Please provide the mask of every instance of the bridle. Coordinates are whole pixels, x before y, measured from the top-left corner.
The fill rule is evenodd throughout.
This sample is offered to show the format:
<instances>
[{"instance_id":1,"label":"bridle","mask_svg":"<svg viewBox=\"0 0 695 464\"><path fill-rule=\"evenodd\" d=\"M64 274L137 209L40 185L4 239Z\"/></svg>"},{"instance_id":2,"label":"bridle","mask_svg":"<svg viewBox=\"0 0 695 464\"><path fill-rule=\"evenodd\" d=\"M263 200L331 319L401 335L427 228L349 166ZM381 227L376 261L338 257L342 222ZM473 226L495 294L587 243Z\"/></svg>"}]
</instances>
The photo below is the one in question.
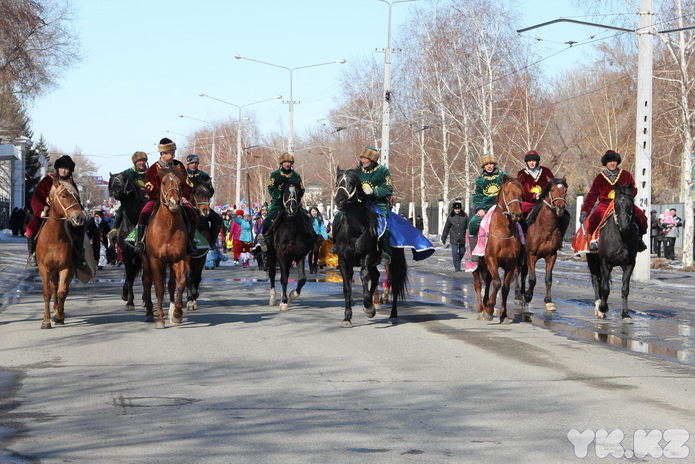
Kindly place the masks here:
<instances>
[{"instance_id":1,"label":"bridle","mask_svg":"<svg viewBox=\"0 0 695 464\"><path fill-rule=\"evenodd\" d=\"M293 214L298 210L298 204L299 202L297 194L296 185L289 185L287 188L289 192L287 193L287 198L285 198L286 195L283 195L283 207L288 213Z\"/></svg>"},{"instance_id":2,"label":"bridle","mask_svg":"<svg viewBox=\"0 0 695 464\"><path fill-rule=\"evenodd\" d=\"M338 181L338 188L337 186L336 194L342 190L347 196L344 202L347 202L357 195L357 186L353 184L352 190L350 191L347 186L349 183L347 174L343 173ZM356 201L361 201L358 197Z\"/></svg>"},{"instance_id":3,"label":"bridle","mask_svg":"<svg viewBox=\"0 0 695 464\"><path fill-rule=\"evenodd\" d=\"M79 208L80 212L82 212L82 208L73 192L61 183L55 190L51 197L54 199L51 203L53 204L57 203L62 209L63 215L65 217L51 217L49 216L45 219L64 220L71 220L68 216L68 210L69 210L75 207ZM55 198L64 191L68 192L73 198L73 203L72 203L66 207L59 201L55 202Z\"/></svg>"},{"instance_id":4,"label":"bridle","mask_svg":"<svg viewBox=\"0 0 695 464\"><path fill-rule=\"evenodd\" d=\"M521 200L520 198L516 198L509 201L507 201L506 196L506 195L503 188L502 190L502 199L505 205L504 210L501 204L500 206L499 201L497 204L500 209L503 209L503 214L508 217L510 217L513 213L509 211L510 207L510 205L516 202L517 202L521 205Z\"/></svg>"},{"instance_id":5,"label":"bridle","mask_svg":"<svg viewBox=\"0 0 695 464\"><path fill-rule=\"evenodd\" d=\"M543 199L543 203L546 204L552 211L553 209L559 214L566 204L566 198L567 197L557 197L553 198L552 193L552 189L548 191L547 197ZM563 201L565 204L561 205L555 205L555 201ZM548 197L551 200L548 203ZM557 185L562 185L561 183Z\"/></svg>"},{"instance_id":6,"label":"bridle","mask_svg":"<svg viewBox=\"0 0 695 464\"><path fill-rule=\"evenodd\" d=\"M179 199L175 201L176 205L180 204L180 199L182 195L181 192L181 183L178 183L176 186L167 188L166 190L160 188L160 199L161 203L168 204L170 199L169 192L174 191L178 193ZM169 178L176 181L174 174L167 174L164 178ZM162 179L162 187L164 184L164 179Z\"/></svg>"}]
</instances>

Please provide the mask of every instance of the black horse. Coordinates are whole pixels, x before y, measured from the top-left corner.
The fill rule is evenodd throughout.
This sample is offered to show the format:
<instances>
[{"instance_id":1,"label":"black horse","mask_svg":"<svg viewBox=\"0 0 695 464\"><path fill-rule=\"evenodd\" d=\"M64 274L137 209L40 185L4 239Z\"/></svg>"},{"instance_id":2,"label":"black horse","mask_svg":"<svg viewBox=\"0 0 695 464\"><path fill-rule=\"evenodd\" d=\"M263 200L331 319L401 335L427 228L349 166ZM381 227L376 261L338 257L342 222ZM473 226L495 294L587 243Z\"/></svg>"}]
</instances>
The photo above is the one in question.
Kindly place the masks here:
<instances>
[{"instance_id":1,"label":"black horse","mask_svg":"<svg viewBox=\"0 0 695 464\"><path fill-rule=\"evenodd\" d=\"M357 171L353 169L343 171L338 168L336 183L335 205L342 213L333 230L334 250L339 259L339 268L342 276L345 305L344 319L341 326L348 328L352 326L352 280L355 266L360 266L360 275L362 283L364 311L370 319L377 313L373 303L373 296L379 282L380 273L377 267L380 260L377 232L377 215L367 202ZM392 290L392 306L389 323L397 324L397 303L404 300L407 286L407 264L403 248L392 247L393 254L390 266Z\"/></svg>"},{"instance_id":2,"label":"black horse","mask_svg":"<svg viewBox=\"0 0 695 464\"><path fill-rule=\"evenodd\" d=\"M125 282L122 288L122 298L126 303L126 310L134 310L134 301L133 286L136 278L142 270L142 260L140 255L135 252L133 244L125 240L137 224L139 215L146 202L144 194L136 184L133 178L124 173L110 175L108 187L110 195L121 203L121 209L123 217L118 230L118 245L121 251L122 259L125 269Z\"/></svg>"},{"instance_id":3,"label":"black horse","mask_svg":"<svg viewBox=\"0 0 695 464\"><path fill-rule=\"evenodd\" d=\"M208 242L211 250L215 245L216 237L219 235L220 229L218 225L213 231L208 219L211 211L210 199L211 197L209 188L204 185L197 185L193 190L191 194L191 204L196 210L199 216L196 229ZM208 251L207 250L190 257L190 272L189 277L186 283L187 297L187 310L196 310L198 306L197 301L200 294L199 289L202 278L202 273L206 262Z\"/></svg>"},{"instance_id":4,"label":"black horse","mask_svg":"<svg viewBox=\"0 0 695 464\"><path fill-rule=\"evenodd\" d=\"M595 295L595 313L598 318L604 319L608 310L607 300L610 292L610 278L613 267L620 266L623 272L622 281L622 309L621 314L623 322L628 323L633 322L628 312L628 299L631 276L634 268L640 240L637 225L633 222L634 206L633 187L629 185L616 187L613 210L601 226L598 248L598 253L587 253L587 259Z\"/></svg>"},{"instance_id":5,"label":"black horse","mask_svg":"<svg viewBox=\"0 0 695 464\"><path fill-rule=\"evenodd\" d=\"M269 305L276 306L275 276L277 263L280 269L280 280L282 287L282 294L280 310L284 311L288 309L288 302L298 298L306 281L306 276L304 266L305 259L316 241L316 235L312 228L308 226L305 218L300 209L302 197L302 191L298 183L293 181L288 181L283 185L282 194L283 210L278 214L269 230L272 237L266 255L270 285L270 296ZM299 277L296 289L291 291L288 299L287 286L292 262L296 262Z\"/></svg>"}]
</instances>

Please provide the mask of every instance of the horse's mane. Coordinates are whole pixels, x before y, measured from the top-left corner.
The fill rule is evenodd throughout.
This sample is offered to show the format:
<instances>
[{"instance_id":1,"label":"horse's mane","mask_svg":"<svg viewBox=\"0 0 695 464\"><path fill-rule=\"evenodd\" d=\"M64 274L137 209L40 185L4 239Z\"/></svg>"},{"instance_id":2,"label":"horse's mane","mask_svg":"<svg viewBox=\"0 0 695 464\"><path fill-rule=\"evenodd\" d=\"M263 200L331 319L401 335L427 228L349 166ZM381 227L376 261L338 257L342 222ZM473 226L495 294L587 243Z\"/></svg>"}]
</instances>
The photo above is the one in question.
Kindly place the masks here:
<instances>
[{"instance_id":1,"label":"horse's mane","mask_svg":"<svg viewBox=\"0 0 695 464\"><path fill-rule=\"evenodd\" d=\"M553 186L560 184L567 188L568 188L567 182L560 178L553 178L550 182L546 184L542 190L537 202L533 207L527 219L527 224L529 225L533 223L536 219L539 212L543 205L543 200L546 198Z\"/></svg>"},{"instance_id":2,"label":"horse's mane","mask_svg":"<svg viewBox=\"0 0 695 464\"><path fill-rule=\"evenodd\" d=\"M54 183L49 192L49 196L53 194L56 189L60 186L61 186L77 197L79 197L79 192L73 184L67 181L57 179L57 184Z\"/></svg>"},{"instance_id":3,"label":"horse's mane","mask_svg":"<svg viewBox=\"0 0 695 464\"><path fill-rule=\"evenodd\" d=\"M367 218L369 230L373 232L375 236L377 232L377 216L375 212L362 201L364 199L365 195L357 169L350 169L340 172L345 176L349 183L353 184L356 189L356 193L355 197L359 204L363 206Z\"/></svg>"},{"instance_id":4,"label":"horse's mane","mask_svg":"<svg viewBox=\"0 0 695 464\"><path fill-rule=\"evenodd\" d=\"M210 190L206 185L202 184L198 184L193 190L193 194L200 193L206 197L210 197Z\"/></svg>"},{"instance_id":5,"label":"horse's mane","mask_svg":"<svg viewBox=\"0 0 695 464\"><path fill-rule=\"evenodd\" d=\"M175 175L181 182L185 182L187 177L182 171L176 168L165 168L160 171L159 174L160 179L163 179L166 175L171 174Z\"/></svg>"}]
</instances>

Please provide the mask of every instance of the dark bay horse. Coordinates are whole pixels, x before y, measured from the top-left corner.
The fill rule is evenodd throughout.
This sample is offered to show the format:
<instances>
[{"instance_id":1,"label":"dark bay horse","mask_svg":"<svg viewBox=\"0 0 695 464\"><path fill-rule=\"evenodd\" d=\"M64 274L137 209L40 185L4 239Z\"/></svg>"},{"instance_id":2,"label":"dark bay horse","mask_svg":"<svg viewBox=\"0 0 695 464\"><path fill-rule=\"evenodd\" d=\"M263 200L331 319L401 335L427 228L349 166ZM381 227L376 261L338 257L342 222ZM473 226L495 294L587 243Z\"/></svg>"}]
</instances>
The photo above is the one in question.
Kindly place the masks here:
<instances>
[{"instance_id":1,"label":"dark bay horse","mask_svg":"<svg viewBox=\"0 0 695 464\"><path fill-rule=\"evenodd\" d=\"M605 318L608 308L607 300L610 292L610 281L612 269L616 266L620 266L623 272L622 279L622 306L621 315L624 323L631 323L632 320L628 312L628 299L631 275L634 269L640 238L637 226L633 223L634 208L633 185L616 186L612 212L609 208L606 219L600 226L600 234L597 253L587 253L587 259L595 295L595 315L601 319Z\"/></svg>"},{"instance_id":2,"label":"dark bay horse","mask_svg":"<svg viewBox=\"0 0 695 464\"><path fill-rule=\"evenodd\" d=\"M169 269L168 289L169 293L169 321L175 325L181 324L183 313L183 292L189 272L189 259L187 253L187 228L184 218L185 213L181 204L182 192L181 184L187 180L179 170L166 169L161 172L159 204L152 216L145 233L146 248L143 257L144 270L143 277L145 309L147 322L154 320L151 288L154 281L157 306L155 328L164 328L163 304L166 273Z\"/></svg>"},{"instance_id":3,"label":"dark bay horse","mask_svg":"<svg viewBox=\"0 0 695 464\"><path fill-rule=\"evenodd\" d=\"M474 286L478 301L478 319L492 321L498 290L502 289L502 299L499 316L501 324L507 317L506 304L511 282L517 269L518 262L522 248L520 236L518 229L518 221L522 218L521 199L523 188L520 181L505 175L503 180L490 221L484 256L480 258L477 268L473 272ZM499 268L504 269L504 281L500 276ZM481 295L483 280L485 284L484 296ZM485 239L480 236L479 240Z\"/></svg>"},{"instance_id":4,"label":"dark bay horse","mask_svg":"<svg viewBox=\"0 0 695 464\"><path fill-rule=\"evenodd\" d=\"M198 185L193 190L191 197L191 205L198 211L199 219L196 228L205 239L211 247L215 246L214 241L216 236L211 230L207 219L211 210L210 201L210 191L205 185ZM207 252L190 257L190 278L187 283L187 310L197 310L197 301L199 297L199 288L208 252ZM216 233L219 234L219 229Z\"/></svg>"},{"instance_id":5,"label":"dark bay horse","mask_svg":"<svg viewBox=\"0 0 695 464\"><path fill-rule=\"evenodd\" d=\"M342 214L333 231L334 237L334 252L338 254L340 271L342 276L345 305L344 319L341 326L348 328L352 326L352 280L354 272L353 268L359 265L363 291L362 291L364 311L370 319L377 313L373 300L379 281L380 273L377 267L380 260L377 232L377 217L375 212L366 202L366 198L356 169L343 170L337 169L335 204ZM407 264L403 248L393 248L390 269L392 304L389 323L397 324L397 312L398 302L404 300L407 286Z\"/></svg>"},{"instance_id":6,"label":"dark bay horse","mask_svg":"<svg viewBox=\"0 0 695 464\"><path fill-rule=\"evenodd\" d=\"M51 329L50 303L52 297L54 306L54 322L58 325L64 325L64 304L69 292L69 286L75 272L75 258L73 250L73 242L83 238L74 236L70 226L79 227L85 224L86 216L78 200L79 195L74 186L66 182L61 182L56 178L49 193L50 207L47 218L36 239L36 255L38 270L43 283L44 317L41 325L42 329Z\"/></svg>"},{"instance_id":7,"label":"dark bay horse","mask_svg":"<svg viewBox=\"0 0 695 464\"><path fill-rule=\"evenodd\" d=\"M316 235L313 229L308 234L304 216L300 210L302 195L301 190L296 182L289 181L284 184L282 192L282 200L284 208L275 219L270 229L273 238L266 254L270 284L270 296L269 305L274 306L276 302L275 277L277 263L280 269L280 280L282 288L282 294L280 310L284 311L288 309L288 302L298 298L306 281L305 266L305 258L316 242ZM296 289L291 291L288 298L287 287L290 269L293 261L297 263L297 268L299 275Z\"/></svg>"},{"instance_id":8,"label":"dark bay horse","mask_svg":"<svg viewBox=\"0 0 695 464\"><path fill-rule=\"evenodd\" d=\"M133 289L135 280L142 270L142 258L134 249L134 245L126 240L128 236L137 224L139 215L146 202L145 196L141 189L137 186L133 178L123 173L111 174L108 187L110 196L121 202L121 211L123 215L118 231L118 245L121 251L125 272L125 281L123 285L121 297L126 303L126 310L134 310L134 294Z\"/></svg>"},{"instance_id":9,"label":"dark bay horse","mask_svg":"<svg viewBox=\"0 0 695 464\"><path fill-rule=\"evenodd\" d=\"M526 237L525 249L526 259L522 261L520 276L521 281L519 295L525 303L531 302L536 282L536 262L541 259L545 259L545 293L544 302L548 311L555 311L555 306L551 297L552 279L552 274L558 251L561 245L564 232L561 222L562 215L569 213L565 211L567 191L568 186L565 178L553 178L543 189L527 220L528 226ZM526 288L526 279L528 275L528 288ZM564 224L568 224L565 218Z\"/></svg>"}]
</instances>

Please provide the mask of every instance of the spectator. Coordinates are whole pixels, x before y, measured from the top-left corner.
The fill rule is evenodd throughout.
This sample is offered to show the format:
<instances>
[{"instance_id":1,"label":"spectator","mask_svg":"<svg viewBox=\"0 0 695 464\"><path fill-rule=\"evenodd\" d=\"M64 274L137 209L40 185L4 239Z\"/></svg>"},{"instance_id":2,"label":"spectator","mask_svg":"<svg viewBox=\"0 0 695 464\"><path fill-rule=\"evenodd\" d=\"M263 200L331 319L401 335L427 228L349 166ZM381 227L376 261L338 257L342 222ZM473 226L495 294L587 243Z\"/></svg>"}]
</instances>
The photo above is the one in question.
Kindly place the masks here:
<instances>
[{"instance_id":1,"label":"spectator","mask_svg":"<svg viewBox=\"0 0 695 464\"><path fill-rule=\"evenodd\" d=\"M664 242L664 258L671 260L675 260L675 243L676 239L680 234L679 230L683 224L682 219L677 216L675 207L670 209L670 210L664 213L662 222L665 233ZM668 218L670 216L670 221Z\"/></svg>"},{"instance_id":2,"label":"spectator","mask_svg":"<svg viewBox=\"0 0 695 464\"><path fill-rule=\"evenodd\" d=\"M461 272L461 261L465 252L466 233L468 226L468 217L462 209L462 205L460 201L456 201L452 204L452 208L444 227L441 239L442 243L446 244L447 237L449 237L451 246L453 263L455 272Z\"/></svg>"}]
</instances>

